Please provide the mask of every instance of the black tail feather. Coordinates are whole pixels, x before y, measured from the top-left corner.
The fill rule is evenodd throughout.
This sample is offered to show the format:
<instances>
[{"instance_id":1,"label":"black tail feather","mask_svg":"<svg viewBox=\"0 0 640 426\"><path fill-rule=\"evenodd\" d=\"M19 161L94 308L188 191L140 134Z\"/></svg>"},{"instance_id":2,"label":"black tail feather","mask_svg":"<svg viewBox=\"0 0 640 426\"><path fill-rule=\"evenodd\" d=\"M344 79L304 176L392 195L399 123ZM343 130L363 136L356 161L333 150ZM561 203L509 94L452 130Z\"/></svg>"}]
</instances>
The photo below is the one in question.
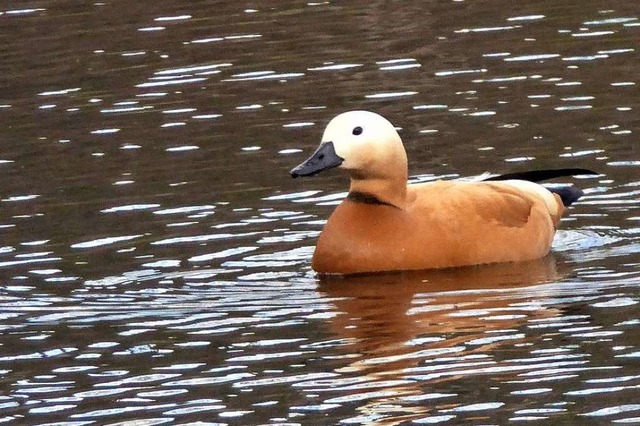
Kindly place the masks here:
<instances>
[{"instance_id":1,"label":"black tail feather","mask_svg":"<svg viewBox=\"0 0 640 426\"><path fill-rule=\"evenodd\" d=\"M556 178L579 175L597 175L598 173L588 169L576 168L566 168L564 169L548 169L510 173L487 178L486 181L515 180L522 180L534 182L539 182ZM549 191L558 195L565 206L569 206L580 198L584 194L582 190L578 188L570 186L563 186L561 187L546 187Z\"/></svg>"},{"instance_id":2,"label":"black tail feather","mask_svg":"<svg viewBox=\"0 0 640 426\"><path fill-rule=\"evenodd\" d=\"M484 180L489 181L514 180L512 179L536 182L562 177L580 175L597 175L598 173L588 169L576 168L567 168L563 169L550 169L519 172L511 173L490 177Z\"/></svg>"},{"instance_id":3,"label":"black tail feather","mask_svg":"<svg viewBox=\"0 0 640 426\"><path fill-rule=\"evenodd\" d=\"M546 187L547 190L560 196L562 202L565 207L569 206L580 198L584 193L581 189L571 186L564 186L562 187Z\"/></svg>"}]
</instances>

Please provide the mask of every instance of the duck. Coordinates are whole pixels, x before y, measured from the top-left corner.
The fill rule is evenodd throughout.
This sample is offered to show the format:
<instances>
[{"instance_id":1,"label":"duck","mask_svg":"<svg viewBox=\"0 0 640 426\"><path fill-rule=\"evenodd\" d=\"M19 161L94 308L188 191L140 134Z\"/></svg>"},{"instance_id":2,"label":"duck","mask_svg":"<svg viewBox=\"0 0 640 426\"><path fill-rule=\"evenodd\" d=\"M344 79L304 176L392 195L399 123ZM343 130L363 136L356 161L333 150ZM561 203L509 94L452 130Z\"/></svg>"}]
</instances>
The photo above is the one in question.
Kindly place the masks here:
<instances>
[{"instance_id":1,"label":"duck","mask_svg":"<svg viewBox=\"0 0 640 426\"><path fill-rule=\"evenodd\" d=\"M350 176L349 192L327 220L318 238L311 262L312 269L320 275L335 274L343 275L439 269L508 262L521 262L541 258L548 254L561 218L567 207L583 195L583 191L573 186L544 187L540 181L562 176L597 173L587 169L564 169L538 170L487 177L472 181L446 180L409 184L407 155L401 139L393 124L379 114L369 111L357 110L342 113L330 120L323 133L320 145L310 157L289 172L294 178L314 175L335 168L345 170Z\"/></svg>"}]
</instances>

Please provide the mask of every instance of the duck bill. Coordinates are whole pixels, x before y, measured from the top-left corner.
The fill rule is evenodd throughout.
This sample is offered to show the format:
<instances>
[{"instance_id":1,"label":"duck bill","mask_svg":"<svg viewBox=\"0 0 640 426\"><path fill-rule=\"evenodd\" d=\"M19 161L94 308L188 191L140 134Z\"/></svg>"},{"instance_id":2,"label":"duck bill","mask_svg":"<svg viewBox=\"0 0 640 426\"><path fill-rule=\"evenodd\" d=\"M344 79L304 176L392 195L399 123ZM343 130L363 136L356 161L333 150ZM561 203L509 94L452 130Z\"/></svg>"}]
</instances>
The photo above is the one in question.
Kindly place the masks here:
<instances>
[{"instance_id":1,"label":"duck bill","mask_svg":"<svg viewBox=\"0 0 640 426\"><path fill-rule=\"evenodd\" d=\"M332 142L326 142L321 144L315 152L305 161L290 171L291 177L296 178L302 176L309 176L317 174L321 172L341 165L344 159L336 154L334 146Z\"/></svg>"}]
</instances>

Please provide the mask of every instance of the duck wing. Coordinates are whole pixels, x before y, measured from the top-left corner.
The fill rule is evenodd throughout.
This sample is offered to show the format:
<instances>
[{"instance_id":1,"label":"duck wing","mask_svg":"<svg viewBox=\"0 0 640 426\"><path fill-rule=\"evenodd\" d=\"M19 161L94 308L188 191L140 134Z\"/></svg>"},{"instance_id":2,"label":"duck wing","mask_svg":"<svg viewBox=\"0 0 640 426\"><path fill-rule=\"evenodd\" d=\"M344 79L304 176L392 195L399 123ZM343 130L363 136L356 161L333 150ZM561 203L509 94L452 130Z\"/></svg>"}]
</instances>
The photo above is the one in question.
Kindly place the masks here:
<instances>
[{"instance_id":1,"label":"duck wing","mask_svg":"<svg viewBox=\"0 0 640 426\"><path fill-rule=\"evenodd\" d=\"M578 168L564 168L562 169L545 169L510 173L489 177L482 180L487 181L516 180L523 180L533 182L539 182L556 178L563 177L581 175L597 175L598 173L588 169Z\"/></svg>"}]
</instances>

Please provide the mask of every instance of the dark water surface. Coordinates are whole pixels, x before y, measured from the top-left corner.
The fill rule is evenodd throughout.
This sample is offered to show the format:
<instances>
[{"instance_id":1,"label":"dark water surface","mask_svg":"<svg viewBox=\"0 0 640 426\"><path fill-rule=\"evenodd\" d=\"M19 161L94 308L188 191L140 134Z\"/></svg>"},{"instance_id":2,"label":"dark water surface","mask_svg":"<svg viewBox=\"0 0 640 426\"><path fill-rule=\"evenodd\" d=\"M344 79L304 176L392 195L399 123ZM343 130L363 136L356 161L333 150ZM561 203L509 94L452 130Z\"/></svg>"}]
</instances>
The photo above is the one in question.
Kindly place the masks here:
<instances>
[{"instance_id":1,"label":"dark water surface","mask_svg":"<svg viewBox=\"0 0 640 426\"><path fill-rule=\"evenodd\" d=\"M104 1L5 1L0 2L0 354L0 422L20 424L236 424L498 424L546 421L553 424L640 423L640 146L638 142L640 2L575 0L510 1L498 0L370 2ZM348 179L338 172L295 182L286 173L318 144L324 126L333 115L351 109L374 109L399 126L410 158L411 175L422 181L537 168L588 167L602 175L574 180L587 195L569 211L550 257L530 263L444 271L321 281L309 269L311 253L324 221L346 192Z\"/></svg>"}]
</instances>

